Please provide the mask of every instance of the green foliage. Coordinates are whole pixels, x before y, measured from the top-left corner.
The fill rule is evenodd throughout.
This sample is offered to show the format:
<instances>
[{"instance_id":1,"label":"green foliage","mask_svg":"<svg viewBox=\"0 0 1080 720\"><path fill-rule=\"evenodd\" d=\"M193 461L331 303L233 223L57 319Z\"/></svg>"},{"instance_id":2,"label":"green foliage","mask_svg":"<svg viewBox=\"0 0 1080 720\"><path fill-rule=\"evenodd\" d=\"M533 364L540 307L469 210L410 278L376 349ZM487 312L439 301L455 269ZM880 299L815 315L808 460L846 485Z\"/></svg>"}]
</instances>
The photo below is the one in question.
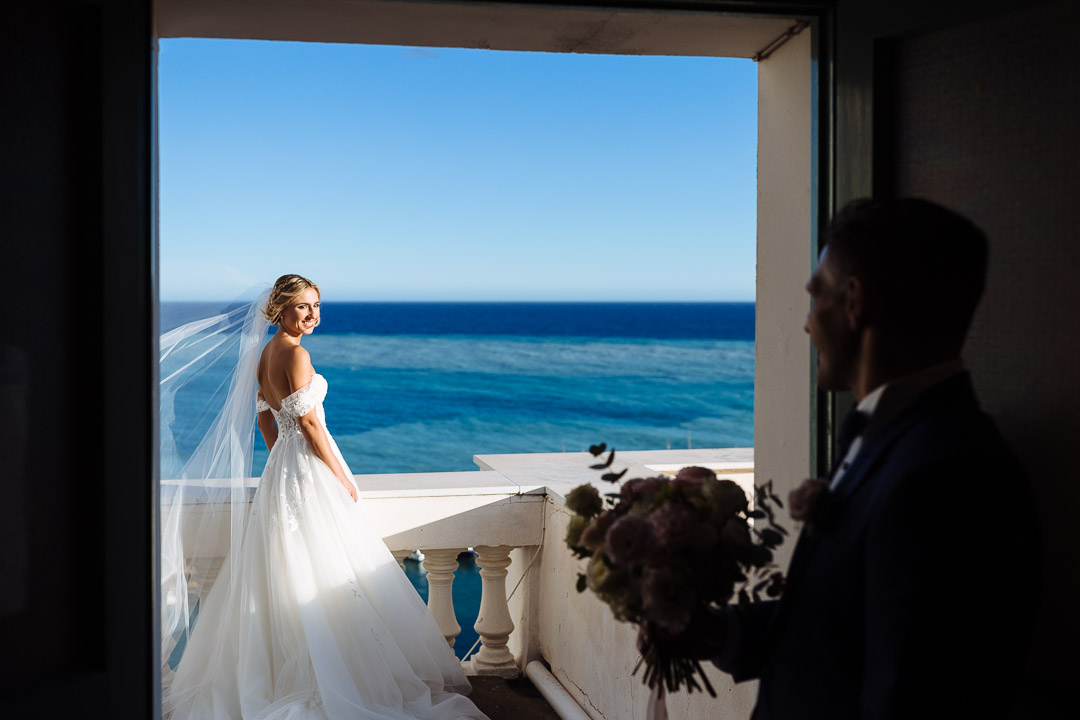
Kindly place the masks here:
<instances>
[{"instance_id":1,"label":"green foliage","mask_svg":"<svg viewBox=\"0 0 1080 720\"><path fill-rule=\"evenodd\" d=\"M600 513L603 509L603 502L597 489L590 485L581 485L570 492L566 498L566 506L577 515L590 519Z\"/></svg>"}]
</instances>

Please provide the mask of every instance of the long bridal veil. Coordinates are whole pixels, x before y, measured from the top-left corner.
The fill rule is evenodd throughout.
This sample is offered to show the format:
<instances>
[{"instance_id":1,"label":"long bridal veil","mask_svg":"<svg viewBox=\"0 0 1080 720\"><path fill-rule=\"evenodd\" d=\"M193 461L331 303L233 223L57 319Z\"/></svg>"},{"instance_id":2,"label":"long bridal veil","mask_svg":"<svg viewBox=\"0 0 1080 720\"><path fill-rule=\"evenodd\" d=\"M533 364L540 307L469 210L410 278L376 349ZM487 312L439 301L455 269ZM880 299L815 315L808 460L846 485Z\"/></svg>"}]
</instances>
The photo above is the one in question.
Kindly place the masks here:
<instances>
[{"instance_id":1,"label":"long bridal veil","mask_svg":"<svg viewBox=\"0 0 1080 720\"><path fill-rule=\"evenodd\" d=\"M255 481L252 477L255 426L256 372L261 349L266 340L269 324L261 312L270 292L265 290L254 301L182 324L161 334L159 364L160 377L159 396L161 438L160 533L161 666L163 690L167 691L171 676L183 652L207 589L219 576L223 581L237 576L238 553L227 552L240 546Z\"/></svg>"},{"instance_id":2,"label":"long bridal veil","mask_svg":"<svg viewBox=\"0 0 1080 720\"><path fill-rule=\"evenodd\" d=\"M290 396L274 414L281 432L259 480L252 478L256 417L256 370L269 325L261 313L266 293L252 304L182 325L161 335L161 405L162 418L161 545L162 709L165 717L199 719L316 717L450 720L487 718L467 697L469 683L435 621L358 504L352 501L328 466L314 455L295 422L312 411L325 431L322 403L328 386L320 374ZM327 430L326 440L347 473L348 468ZM191 417L202 418L200 426L191 428Z\"/></svg>"}]
</instances>

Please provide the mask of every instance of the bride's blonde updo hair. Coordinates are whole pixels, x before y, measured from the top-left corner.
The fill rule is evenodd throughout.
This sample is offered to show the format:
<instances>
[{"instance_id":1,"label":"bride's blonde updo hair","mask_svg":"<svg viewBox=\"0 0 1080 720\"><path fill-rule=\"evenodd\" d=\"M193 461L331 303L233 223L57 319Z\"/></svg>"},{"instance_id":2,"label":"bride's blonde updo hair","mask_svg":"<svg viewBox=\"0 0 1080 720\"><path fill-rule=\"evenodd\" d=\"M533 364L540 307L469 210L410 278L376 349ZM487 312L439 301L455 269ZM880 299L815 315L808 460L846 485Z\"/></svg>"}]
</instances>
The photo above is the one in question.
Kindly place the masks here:
<instances>
[{"instance_id":1,"label":"bride's blonde updo hair","mask_svg":"<svg viewBox=\"0 0 1080 720\"><path fill-rule=\"evenodd\" d=\"M262 312L272 325L278 325L285 307L308 288L314 289L321 296L318 286L311 281L301 276L293 274L288 274L280 277L276 280L268 298L266 306Z\"/></svg>"}]
</instances>

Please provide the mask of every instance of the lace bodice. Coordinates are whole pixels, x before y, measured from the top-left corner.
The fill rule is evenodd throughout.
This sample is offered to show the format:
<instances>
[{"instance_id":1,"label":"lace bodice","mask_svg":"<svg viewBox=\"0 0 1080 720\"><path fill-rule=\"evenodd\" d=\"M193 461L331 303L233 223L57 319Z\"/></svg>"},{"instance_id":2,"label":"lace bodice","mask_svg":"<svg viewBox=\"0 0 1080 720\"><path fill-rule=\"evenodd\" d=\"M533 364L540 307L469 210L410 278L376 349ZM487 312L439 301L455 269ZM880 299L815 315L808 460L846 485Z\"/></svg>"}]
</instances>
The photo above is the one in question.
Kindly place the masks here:
<instances>
[{"instance_id":1,"label":"lace bodice","mask_svg":"<svg viewBox=\"0 0 1080 720\"><path fill-rule=\"evenodd\" d=\"M320 407L326 396L328 388L327 382L323 376L316 373L308 384L285 397L282 401L280 410L274 410L262 397L257 397L256 404L256 412L263 412L268 410L272 412L277 423L280 435L299 433L297 419ZM320 419L322 414L320 409Z\"/></svg>"}]
</instances>

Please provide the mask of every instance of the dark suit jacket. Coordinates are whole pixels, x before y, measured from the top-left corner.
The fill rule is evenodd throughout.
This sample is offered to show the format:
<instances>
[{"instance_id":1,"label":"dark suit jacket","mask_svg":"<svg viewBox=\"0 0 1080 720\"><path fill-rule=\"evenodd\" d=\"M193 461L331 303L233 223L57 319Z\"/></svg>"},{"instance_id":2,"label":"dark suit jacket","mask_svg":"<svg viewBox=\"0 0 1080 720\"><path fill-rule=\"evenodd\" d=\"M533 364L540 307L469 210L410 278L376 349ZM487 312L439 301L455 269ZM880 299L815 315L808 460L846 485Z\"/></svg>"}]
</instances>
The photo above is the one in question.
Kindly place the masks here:
<instances>
[{"instance_id":1,"label":"dark suit jacket","mask_svg":"<svg viewBox=\"0 0 1080 720\"><path fill-rule=\"evenodd\" d=\"M931 387L904 410L867 428L862 448L837 489L830 521L803 532L796 546L781 600L762 604L741 615L742 641L735 659L721 666L738 680L761 678L754 718L982 718L1006 716L1024 668L1032 602L1038 585L1035 528L1028 490L1018 466L989 417L980 411L966 372Z\"/></svg>"}]
</instances>

